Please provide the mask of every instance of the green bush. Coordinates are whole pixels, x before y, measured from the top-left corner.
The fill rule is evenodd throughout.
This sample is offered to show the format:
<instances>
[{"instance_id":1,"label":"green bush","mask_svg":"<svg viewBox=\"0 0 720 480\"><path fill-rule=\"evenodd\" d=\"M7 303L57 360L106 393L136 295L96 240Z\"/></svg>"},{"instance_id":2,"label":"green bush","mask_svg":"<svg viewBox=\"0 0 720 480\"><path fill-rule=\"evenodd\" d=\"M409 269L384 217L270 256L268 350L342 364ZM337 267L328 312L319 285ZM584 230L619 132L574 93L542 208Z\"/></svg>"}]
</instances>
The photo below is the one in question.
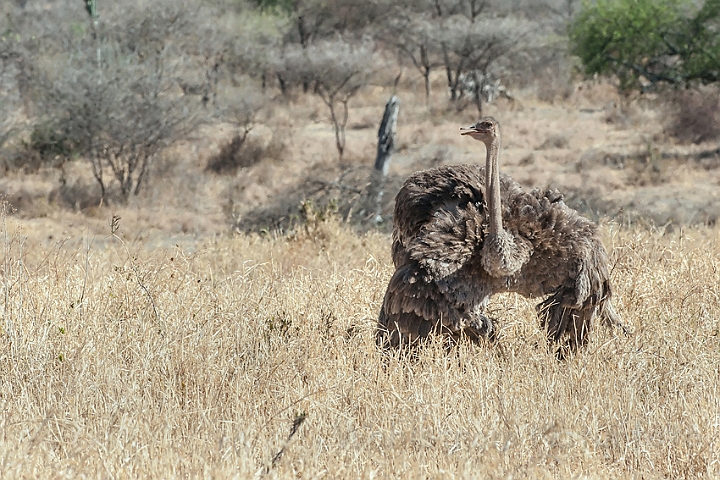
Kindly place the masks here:
<instances>
[{"instance_id":1,"label":"green bush","mask_svg":"<svg viewBox=\"0 0 720 480\"><path fill-rule=\"evenodd\" d=\"M78 150L80 141L70 138L67 132L60 129L49 123L42 122L35 125L31 133L29 141L26 146L30 149L33 150L43 157L49 159L59 156L68 157Z\"/></svg>"},{"instance_id":2,"label":"green bush","mask_svg":"<svg viewBox=\"0 0 720 480\"><path fill-rule=\"evenodd\" d=\"M593 4L586 2L582 11L569 28L572 52L580 58L587 75L617 75L622 90L645 89L663 83L685 86L692 82L713 83L720 80L720 36L717 31L720 20L720 0L707 0L700 5L690 0L599 0Z\"/></svg>"},{"instance_id":3,"label":"green bush","mask_svg":"<svg viewBox=\"0 0 720 480\"><path fill-rule=\"evenodd\" d=\"M33 127L29 139L23 141L3 153L3 166L6 171L11 171L21 170L27 173L37 172L41 167L57 167L78 153L81 147L79 141L73 138L66 130L48 122L38 122Z\"/></svg>"}]
</instances>

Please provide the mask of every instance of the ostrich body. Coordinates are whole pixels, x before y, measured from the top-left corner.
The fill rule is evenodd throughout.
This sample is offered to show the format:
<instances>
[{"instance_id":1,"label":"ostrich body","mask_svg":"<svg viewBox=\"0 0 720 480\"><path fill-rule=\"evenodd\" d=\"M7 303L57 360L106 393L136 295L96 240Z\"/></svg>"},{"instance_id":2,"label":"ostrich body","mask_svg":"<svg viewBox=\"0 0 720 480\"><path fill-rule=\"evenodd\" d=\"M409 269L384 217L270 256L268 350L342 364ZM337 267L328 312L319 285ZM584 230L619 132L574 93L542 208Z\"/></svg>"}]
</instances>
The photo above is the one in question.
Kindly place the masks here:
<instances>
[{"instance_id":1,"label":"ostrich body","mask_svg":"<svg viewBox=\"0 0 720 480\"><path fill-rule=\"evenodd\" d=\"M498 170L500 139L498 122L489 116L461 132L486 144L486 165L449 165L414 173L406 181L396 198L393 235L392 256L396 270L389 283L378 321L377 342L385 347L413 344L434 332L457 337L465 335L476 341L484 337L494 338L493 321L483 314L491 294L503 292L515 292L530 298L545 297L536 309L550 340L572 351L586 344L593 319L598 316L608 325L622 325L612 307L607 254L600 240L596 225L565 205L560 194L555 190L525 192L518 183Z\"/></svg>"}]
</instances>

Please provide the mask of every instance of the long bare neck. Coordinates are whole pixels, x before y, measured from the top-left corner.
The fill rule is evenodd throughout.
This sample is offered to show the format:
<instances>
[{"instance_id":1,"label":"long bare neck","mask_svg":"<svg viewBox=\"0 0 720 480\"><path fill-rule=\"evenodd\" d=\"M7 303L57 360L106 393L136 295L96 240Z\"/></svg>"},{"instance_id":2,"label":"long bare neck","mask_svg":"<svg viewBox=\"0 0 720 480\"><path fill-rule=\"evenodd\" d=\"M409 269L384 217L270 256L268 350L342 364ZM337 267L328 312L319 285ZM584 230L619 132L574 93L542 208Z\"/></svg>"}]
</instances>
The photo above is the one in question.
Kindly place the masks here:
<instances>
[{"instance_id":1,"label":"long bare neck","mask_svg":"<svg viewBox=\"0 0 720 480\"><path fill-rule=\"evenodd\" d=\"M491 141L486 144L486 186L487 202L489 213L489 234L497 234L503 230L501 210L500 188L498 162L499 161L500 139L498 136L495 140Z\"/></svg>"}]
</instances>

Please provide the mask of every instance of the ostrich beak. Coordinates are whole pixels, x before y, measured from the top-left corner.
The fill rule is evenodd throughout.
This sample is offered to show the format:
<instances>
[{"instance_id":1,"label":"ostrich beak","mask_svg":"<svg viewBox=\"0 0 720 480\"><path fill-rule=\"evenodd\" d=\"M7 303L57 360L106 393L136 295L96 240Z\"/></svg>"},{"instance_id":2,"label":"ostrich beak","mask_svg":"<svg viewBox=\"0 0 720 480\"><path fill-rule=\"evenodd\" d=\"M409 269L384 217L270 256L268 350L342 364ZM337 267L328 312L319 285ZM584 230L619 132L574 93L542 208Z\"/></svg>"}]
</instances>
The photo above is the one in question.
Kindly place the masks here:
<instances>
[{"instance_id":1,"label":"ostrich beak","mask_svg":"<svg viewBox=\"0 0 720 480\"><path fill-rule=\"evenodd\" d=\"M478 129L474 127L476 126L470 126L468 127L461 127L460 130L461 131L461 135L469 135L473 133L477 133Z\"/></svg>"}]
</instances>

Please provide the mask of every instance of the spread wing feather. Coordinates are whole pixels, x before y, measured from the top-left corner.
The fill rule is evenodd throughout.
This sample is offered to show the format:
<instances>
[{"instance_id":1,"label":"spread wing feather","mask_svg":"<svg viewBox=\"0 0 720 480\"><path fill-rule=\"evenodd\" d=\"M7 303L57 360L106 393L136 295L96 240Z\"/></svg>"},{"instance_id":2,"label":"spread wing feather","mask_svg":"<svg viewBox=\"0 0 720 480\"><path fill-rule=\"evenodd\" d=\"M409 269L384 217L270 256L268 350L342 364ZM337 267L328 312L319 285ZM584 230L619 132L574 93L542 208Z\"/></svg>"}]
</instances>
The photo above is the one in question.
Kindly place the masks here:
<instances>
[{"instance_id":1,"label":"spread wing feather","mask_svg":"<svg viewBox=\"0 0 720 480\"><path fill-rule=\"evenodd\" d=\"M484 179L480 168L468 166L447 167L417 172L409 177L397 196L394 217L393 244L393 261L397 268L411 260L418 261L433 276L442 278L455 272L467 262L482 238L482 224L484 220Z\"/></svg>"},{"instance_id":2,"label":"spread wing feather","mask_svg":"<svg viewBox=\"0 0 720 480\"><path fill-rule=\"evenodd\" d=\"M444 278L456 272L470 259L478 245L482 240L482 225L478 223L481 213L475 205L471 203L461 208L456 204L446 205L434 211L431 220L422 226L418 235L410 240L406 248L409 254L410 259L416 261L436 279Z\"/></svg>"}]
</instances>

